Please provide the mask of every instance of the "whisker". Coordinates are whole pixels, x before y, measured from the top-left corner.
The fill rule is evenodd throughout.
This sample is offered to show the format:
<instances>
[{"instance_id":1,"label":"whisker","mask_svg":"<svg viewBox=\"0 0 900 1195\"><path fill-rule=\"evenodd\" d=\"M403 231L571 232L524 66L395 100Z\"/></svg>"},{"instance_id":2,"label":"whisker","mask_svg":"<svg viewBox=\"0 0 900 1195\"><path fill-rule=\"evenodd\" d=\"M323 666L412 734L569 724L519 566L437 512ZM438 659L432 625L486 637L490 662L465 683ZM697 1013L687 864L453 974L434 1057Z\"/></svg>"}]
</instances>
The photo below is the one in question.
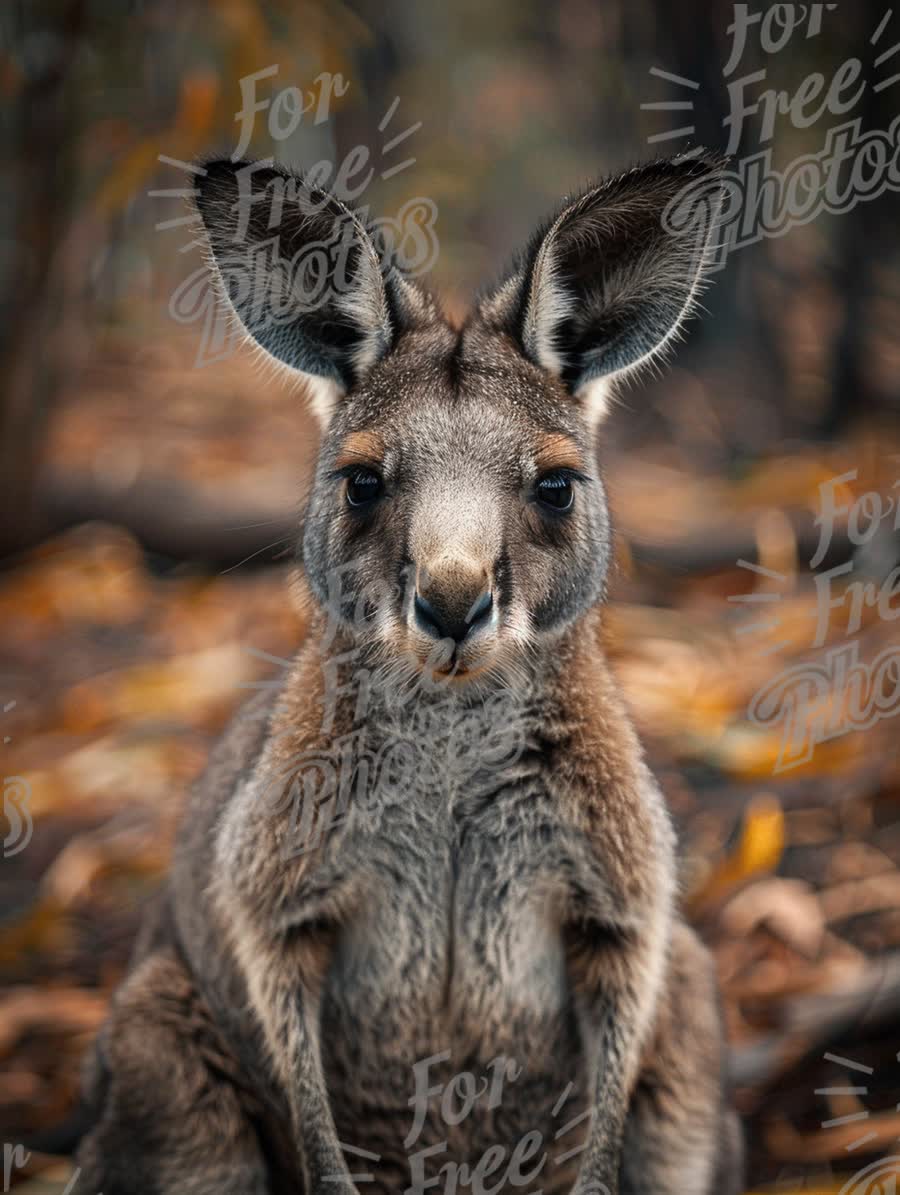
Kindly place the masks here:
<instances>
[{"instance_id":1,"label":"whisker","mask_svg":"<svg viewBox=\"0 0 900 1195\"><path fill-rule=\"evenodd\" d=\"M235 525L226 529L230 531L246 530L271 525L278 524L285 521L281 518L276 517L271 519L255 522Z\"/></svg>"},{"instance_id":2,"label":"whisker","mask_svg":"<svg viewBox=\"0 0 900 1195\"><path fill-rule=\"evenodd\" d=\"M218 575L222 576L241 567L258 556L280 545L284 545L286 551L288 550L290 541L287 537L282 536L271 543L263 546L256 550L240 561L229 567L221 571Z\"/></svg>"}]
</instances>

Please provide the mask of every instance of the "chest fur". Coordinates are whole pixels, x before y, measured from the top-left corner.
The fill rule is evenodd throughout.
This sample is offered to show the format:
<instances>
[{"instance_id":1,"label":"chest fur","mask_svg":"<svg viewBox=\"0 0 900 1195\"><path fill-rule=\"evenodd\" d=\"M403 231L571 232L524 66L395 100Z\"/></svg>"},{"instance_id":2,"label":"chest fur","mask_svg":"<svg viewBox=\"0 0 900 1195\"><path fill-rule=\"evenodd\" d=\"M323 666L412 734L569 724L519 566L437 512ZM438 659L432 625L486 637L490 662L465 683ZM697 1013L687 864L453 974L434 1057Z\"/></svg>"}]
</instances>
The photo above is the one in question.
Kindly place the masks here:
<instances>
[{"instance_id":1,"label":"chest fur","mask_svg":"<svg viewBox=\"0 0 900 1195\"><path fill-rule=\"evenodd\" d=\"M462 794L416 792L350 824L345 842L345 856L355 858L355 912L339 935L324 997L347 1034L366 1033L398 1042L398 1059L428 1048L436 1040L482 1055L518 1042L526 1029L539 1030L543 1037L567 1004L564 950L554 907L557 866L543 842L549 813L537 813L547 798L521 784L492 795L489 806ZM352 850L357 838L366 840L364 850Z\"/></svg>"},{"instance_id":2,"label":"chest fur","mask_svg":"<svg viewBox=\"0 0 900 1195\"><path fill-rule=\"evenodd\" d=\"M585 1050L565 931L575 922L640 929L655 901L645 899L666 869L657 865L669 850L655 795L636 786L579 730L527 698L512 710L419 703L413 712L369 705L364 719L336 719L327 736L300 736L286 718L288 751L276 737L219 828L220 854L235 897L254 908L257 924L291 936L322 920L329 935L316 985L321 1063L340 1139L393 1162L400 1174L408 1174L412 1117L423 1108L418 1147L450 1152L460 1165L485 1156L494 1144L555 1140L564 1116L575 1140L586 1103ZM466 1107L507 1063L512 1069L500 1108ZM267 941L248 935L242 963L251 972ZM310 768L323 780L312 802L305 801L303 783ZM311 954L305 949L271 961L281 971L295 958L308 969ZM294 814L316 806L316 818L293 825ZM418 1096L423 1066L429 1076L427 1100ZM624 864L637 857L648 862L642 870ZM388 1177L384 1190L406 1189ZM445 1108L444 1094L457 1091Z\"/></svg>"},{"instance_id":3,"label":"chest fur","mask_svg":"<svg viewBox=\"0 0 900 1195\"><path fill-rule=\"evenodd\" d=\"M388 804L347 833L367 836L367 860L359 883L359 912L340 933L322 999L322 1051L339 1128L357 1146L379 1154L383 1166L434 1176L443 1167L475 1166L487 1157L514 1169L515 1187L531 1190L528 1174L546 1191L551 1160L562 1151L553 1135L580 1113L584 1100L581 1048L554 895L559 863L547 846L553 812L539 777L521 777L484 795L416 786L402 803ZM568 1146L578 1144L580 1121Z\"/></svg>"}]
</instances>

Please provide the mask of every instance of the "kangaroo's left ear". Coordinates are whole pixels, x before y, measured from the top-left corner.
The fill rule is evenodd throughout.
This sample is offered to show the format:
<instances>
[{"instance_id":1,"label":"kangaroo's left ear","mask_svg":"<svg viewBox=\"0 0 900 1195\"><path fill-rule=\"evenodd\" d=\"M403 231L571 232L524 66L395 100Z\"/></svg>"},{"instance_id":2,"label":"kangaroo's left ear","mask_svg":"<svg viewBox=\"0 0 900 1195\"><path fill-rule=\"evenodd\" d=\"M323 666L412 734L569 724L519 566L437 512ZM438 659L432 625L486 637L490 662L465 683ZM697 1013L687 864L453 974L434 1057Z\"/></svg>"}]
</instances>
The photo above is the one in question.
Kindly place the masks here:
<instances>
[{"instance_id":1,"label":"kangaroo's left ear","mask_svg":"<svg viewBox=\"0 0 900 1195\"><path fill-rule=\"evenodd\" d=\"M376 245L361 215L315 183L270 162L246 162L214 158L198 168L196 179L196 206L206 233L209 261L220 292L250 338L272 359L306 380L314 412L326 426L340 402L392 348L401 332L437 317L431 300L392 266L388 242Z\"/></svg>"},{"instance_id":2,"label":"kangaroo's left ear","mask_svg":"<svg viewBox=\"0 0 900 1195\"><path fill-rule=\"evenodd\" d=\"M605 413L610 379L629 373L662 351L690 311L710 255L710 245L721 202L723 159L704 152L636 167L583 193L537 232L505 282L479 302L478 314L489 326L513 336L526 357L560 378L572 393L584 401L593 419Z\"/></svg>"}]
</instances>

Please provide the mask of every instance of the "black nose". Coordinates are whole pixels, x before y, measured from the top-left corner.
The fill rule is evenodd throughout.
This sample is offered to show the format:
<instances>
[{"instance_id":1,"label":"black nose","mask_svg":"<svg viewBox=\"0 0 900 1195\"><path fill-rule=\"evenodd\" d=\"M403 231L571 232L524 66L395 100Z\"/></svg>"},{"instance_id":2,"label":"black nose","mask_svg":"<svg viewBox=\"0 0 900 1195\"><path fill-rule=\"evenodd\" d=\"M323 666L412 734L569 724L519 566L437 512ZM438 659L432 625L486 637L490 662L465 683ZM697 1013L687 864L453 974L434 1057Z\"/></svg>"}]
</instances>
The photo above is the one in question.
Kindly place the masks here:
<instances>
[{"instance_id":1,"label":"black nose","mask_svg":"<svg viewBox=\"0 0 900 1195\"><path fill-rule=\"evenodd\" d=\"M453 603L444 603L433 594L430 600L417 592L414 599L415 618L418 625L424 632L437 639L449 638L459 644L474 630L489 620L493 606L493 598L490 590L484 590L461 618L453 609Z\"/></svg>"}]
</instances>

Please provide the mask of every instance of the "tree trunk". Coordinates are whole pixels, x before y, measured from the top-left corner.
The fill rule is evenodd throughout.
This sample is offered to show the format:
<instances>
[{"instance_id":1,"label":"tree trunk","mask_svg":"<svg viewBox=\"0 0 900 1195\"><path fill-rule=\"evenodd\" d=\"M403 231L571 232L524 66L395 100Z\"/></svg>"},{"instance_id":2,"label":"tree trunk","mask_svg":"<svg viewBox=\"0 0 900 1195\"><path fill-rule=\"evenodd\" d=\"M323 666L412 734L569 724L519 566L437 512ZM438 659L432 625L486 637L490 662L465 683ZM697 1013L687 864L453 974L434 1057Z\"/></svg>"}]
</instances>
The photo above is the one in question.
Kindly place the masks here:
<instances>
[{"instance_id":1,"label":"tree trunk","mask_svg":"<svg viewBox=\"0 0 900 1195\"><path fill-rule=\"evenodd\" d=\"M26 0L8 6L3 17L5 40L23 71L5 108L7 156L3 168L2 238L9 253L0 267L4 272L0 311L0 447L0 557L29 544L36 516L34 493L44 426L59 380L60 364L56 350L54 316L61 304L54 286L54 260L66 221L72 178L66 167L72 143L74 97L67 86L84 16L85 0L69 0L57 7L58 16L51 27L38 26Z\"/></svg>"}]
</instances>

